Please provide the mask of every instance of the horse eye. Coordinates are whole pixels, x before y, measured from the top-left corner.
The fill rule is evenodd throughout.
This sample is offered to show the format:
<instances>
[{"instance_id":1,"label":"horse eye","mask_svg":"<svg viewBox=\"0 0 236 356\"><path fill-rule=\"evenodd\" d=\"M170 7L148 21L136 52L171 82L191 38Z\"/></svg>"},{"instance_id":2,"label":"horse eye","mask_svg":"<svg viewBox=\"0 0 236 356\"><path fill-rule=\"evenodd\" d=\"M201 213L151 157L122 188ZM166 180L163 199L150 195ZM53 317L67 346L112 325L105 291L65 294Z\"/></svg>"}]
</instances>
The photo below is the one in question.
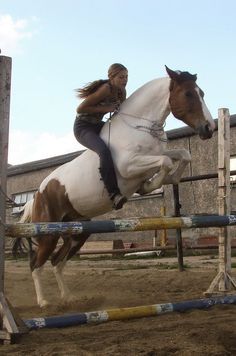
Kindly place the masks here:
<instances>
[{"instance_id":1,"label":"horse eye","mask_svg":"<svg viewBox=\"0 0 236 356\"><path fill-rule=\"evenodd\" d=\"M192 98L193 96L192 92L188 91L185 93L185 96L188 98Z\"/></svg>"}]
</instances>

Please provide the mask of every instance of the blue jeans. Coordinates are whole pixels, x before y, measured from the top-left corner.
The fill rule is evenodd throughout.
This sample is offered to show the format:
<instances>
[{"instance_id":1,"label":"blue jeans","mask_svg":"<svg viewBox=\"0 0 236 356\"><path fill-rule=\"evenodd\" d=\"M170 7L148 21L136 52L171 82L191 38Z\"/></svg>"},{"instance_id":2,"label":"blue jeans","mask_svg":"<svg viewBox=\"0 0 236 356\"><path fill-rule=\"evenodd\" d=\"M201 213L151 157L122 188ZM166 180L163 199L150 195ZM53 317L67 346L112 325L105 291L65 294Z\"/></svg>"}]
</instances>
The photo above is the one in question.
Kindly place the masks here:
<instances>
[{"instance_id":1,"label":"blue jeans","mask_svg":"<svg viewBox=\"0 0 236 356\"><path fill-rule=\"evenodd\" d=\"M92 124L86 121L76 118L74 125L74 134L76 138L79 143L97 153L100 159L100 166L99 170L103 181L106 188L111 199L113 199L116 194L120 193L118 185L113 161L110 150L103 140L100 138L99 134L104 124L102 121L96 124Z\"/></svg>"}]
</instances>

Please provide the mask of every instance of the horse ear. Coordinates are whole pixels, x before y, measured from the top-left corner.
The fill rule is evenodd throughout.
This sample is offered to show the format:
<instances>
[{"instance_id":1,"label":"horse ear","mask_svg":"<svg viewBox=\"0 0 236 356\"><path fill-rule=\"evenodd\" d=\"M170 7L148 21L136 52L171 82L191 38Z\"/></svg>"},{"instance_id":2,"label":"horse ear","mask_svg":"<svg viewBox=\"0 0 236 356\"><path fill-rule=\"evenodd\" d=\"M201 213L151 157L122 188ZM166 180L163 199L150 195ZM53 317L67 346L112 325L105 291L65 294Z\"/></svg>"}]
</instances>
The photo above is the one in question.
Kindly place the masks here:
<instances>
[{"instance_id":1,"label":"horse ear","mask_svg":"<svg viewBox=\"0 0 236 356\"><path fill-rule=\"evenodd\" d=\"M169 68L165 65L165 66L167 73L171 79L175 80L176 81L177 81L180 75L180 72L176 71L174 71Z\"/></svg>"}]
</instances>

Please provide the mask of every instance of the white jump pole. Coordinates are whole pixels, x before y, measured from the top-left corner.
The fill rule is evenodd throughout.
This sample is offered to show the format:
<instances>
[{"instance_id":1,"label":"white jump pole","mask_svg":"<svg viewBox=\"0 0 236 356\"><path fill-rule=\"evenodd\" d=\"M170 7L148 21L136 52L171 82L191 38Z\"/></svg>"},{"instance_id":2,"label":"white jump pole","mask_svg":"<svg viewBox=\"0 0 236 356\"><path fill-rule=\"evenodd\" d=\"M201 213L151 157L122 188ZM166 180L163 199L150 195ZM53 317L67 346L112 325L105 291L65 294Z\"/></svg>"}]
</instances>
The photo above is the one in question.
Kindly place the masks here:
<instances>
[{"instance_id":1,"label":"white jump pole","mask_svg":"<svg viewBox=\"0 0 236 356\"><path fill-rule=\"evenodd\" d=\"M219 215L225 215L230 214L231 210L230 197L230 118L229 109L223 108L218 110L218 209ZM219 236L218 240L219 246L219 268L218 273L205 293L206 296L211 296L216 288L218 288L218 293L222 293L230 291L231 285L236 289L236 283L231 274L231 242L230 227L219 227Z\"/></svg>"}]
</instances>

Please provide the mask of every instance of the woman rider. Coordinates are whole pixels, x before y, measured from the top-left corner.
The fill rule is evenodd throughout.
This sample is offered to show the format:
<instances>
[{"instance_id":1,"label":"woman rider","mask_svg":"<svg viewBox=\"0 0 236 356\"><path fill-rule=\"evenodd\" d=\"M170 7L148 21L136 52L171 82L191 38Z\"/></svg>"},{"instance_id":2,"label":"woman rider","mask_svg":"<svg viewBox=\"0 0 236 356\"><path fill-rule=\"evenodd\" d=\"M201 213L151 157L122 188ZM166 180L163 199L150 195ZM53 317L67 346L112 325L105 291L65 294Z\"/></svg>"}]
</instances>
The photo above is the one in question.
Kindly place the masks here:
<instances>
[{"instance_id":1,"label":"woman rider","mask_svg":"<svg viewBox=\"0 0 236 356\"><path fill-rule=\"evenodd\" d=\"M96 80L82 88L76 90L78 93L78 97L84 99L82 103L78 106L76 119L74 125L74 134L78 142L97 153L100 159L100 173L105 186L108 192L109 196L113 203L113 208L117 210L122 208L123 204L127 202L127 198L121 194L118 184L110 149L101 138L99 134L104 124L102 120L105 114L117 111L120 105L126 98L126 89L125 89L128 79L128 70L123 64L115 63L108 68L108 79L104 80Z\"/></svg>"}]
</instances>

